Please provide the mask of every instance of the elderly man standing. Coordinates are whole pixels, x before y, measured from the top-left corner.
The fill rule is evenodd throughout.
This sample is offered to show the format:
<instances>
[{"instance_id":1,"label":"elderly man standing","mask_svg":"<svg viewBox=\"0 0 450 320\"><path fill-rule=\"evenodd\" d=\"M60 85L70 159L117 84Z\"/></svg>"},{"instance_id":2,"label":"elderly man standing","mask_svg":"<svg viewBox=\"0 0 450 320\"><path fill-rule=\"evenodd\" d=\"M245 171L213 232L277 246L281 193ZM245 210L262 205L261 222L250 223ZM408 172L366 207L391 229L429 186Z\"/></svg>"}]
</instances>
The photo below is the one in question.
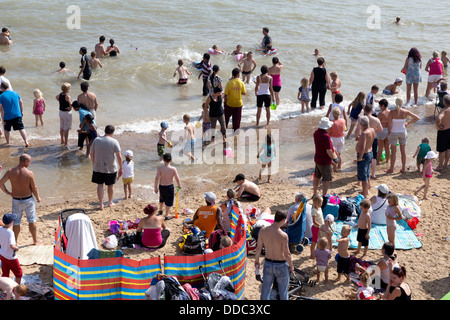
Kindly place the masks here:
<instances>
[{"instance_id":1,"label":"elderly man standing","mask_svg":"<svg viewBox=\"0 0 450 320\"><path fill-rule=\"evenodd\" d=\"M318 128L314 133L315 154L314 158L315 166L313 185L313 195L317 194L320 181L322 179L322 193L325 197L328 191L329 184L332 180L332 168L331 166L333 162L337 164L339 160L335 152L329 133L333 123L328 117L324 117L320 120Z\"/></svg>"},{"instance_id":2,"label":"elderly man standing","mask_svg":"<svg viewBox=\"0 0 450 320\"><path fill-rule=\"evenodd\" d=\"M19 131L21 136L25 143L25 146L28 147L29 145L24 127L22 120L23 114L23 104L21 98L18 93L9 89L9 84L6 82L2 82L0 86L2 92L3 92L0 96L0 109L1 115L5 132L6 145L10 143L10 136L11 126L15 130Z\"/></svg>"},{"instance_id":3,"label":"elderly man standing","mask_svg":"<svg viewBox=\"0 0 450 320\"><path fill-rule=\"evenodd\" d=\"M97 184L97 193L100 204L100 210L104 209L103 201L104 193L104 183L107 187L108 199L108 206L110 207L114 205L113 201L114 185L119 177L122 175L123 167L123 163L120 146L118 141L112 137L114 133L115 129L113 125L107 125L105 128L105 133L103 137L97 137L93 142L91 149L91 156L93 167L92 182Z\"/></svg>"},{"instance_id":4,"label":"elderly man standing","mask_svg":"<svg viewBox=\"0 0 450 320\"><path fill-rule=\"evenodd\" d=\"M435 170L439 171L448 167L448 163L450 156L450 95L444 95L443 102L445 107L439 114L436 119L437 137L437 145L436 150L439 154L439 162L438 166Z\"/></svg>"},{"instance_id":5,"label":"elderly man standing","mask_svg":"<svg viewBox=\"0 0 450 320\"><path fill-rule=\"evenodd\" d=\"M19 158L19 165L8 170L0 180L0 189L8 195L12 197L12 213L18 216L13 225L13 230L17 242L20 231L20 225L23 211L25 211L28 223L29 223L29 230L32 236L34 245L38 244L36 224L36 212L35 201L40 202L41 200L39 196L38 189L35 182L34 173L30 170L28 168L31 162L31 156L27 154L22 154ZM12 190L10 191L6 188L5 184L8 180L10 181ZM34 194L35 200L33 197Z\"/></svg>"}]
</instances>

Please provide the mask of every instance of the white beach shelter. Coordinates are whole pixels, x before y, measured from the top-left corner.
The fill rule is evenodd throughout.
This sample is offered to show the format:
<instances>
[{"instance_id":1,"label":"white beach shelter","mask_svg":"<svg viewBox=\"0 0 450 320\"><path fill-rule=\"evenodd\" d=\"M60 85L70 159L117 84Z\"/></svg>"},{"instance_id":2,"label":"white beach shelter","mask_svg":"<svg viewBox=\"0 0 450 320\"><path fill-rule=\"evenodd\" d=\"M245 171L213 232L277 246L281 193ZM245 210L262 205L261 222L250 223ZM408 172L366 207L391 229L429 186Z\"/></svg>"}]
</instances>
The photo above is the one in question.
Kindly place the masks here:
<instances>
[{"instance_id":1,"label":"white beach shelter","mask_svg":"<svg viewBox=\"0 0 450 320\"><path fill-rule=\"evenodd\" d=\"M90 250L94 248L98 249L96 238L92 224L90 218L86 214L82 213L78 213L70 216L67 219L65 227L65 231L67 239L67 246L66 253L76 259L87 260L88 258L87 254Z\"/></svg>"}]
</instances>

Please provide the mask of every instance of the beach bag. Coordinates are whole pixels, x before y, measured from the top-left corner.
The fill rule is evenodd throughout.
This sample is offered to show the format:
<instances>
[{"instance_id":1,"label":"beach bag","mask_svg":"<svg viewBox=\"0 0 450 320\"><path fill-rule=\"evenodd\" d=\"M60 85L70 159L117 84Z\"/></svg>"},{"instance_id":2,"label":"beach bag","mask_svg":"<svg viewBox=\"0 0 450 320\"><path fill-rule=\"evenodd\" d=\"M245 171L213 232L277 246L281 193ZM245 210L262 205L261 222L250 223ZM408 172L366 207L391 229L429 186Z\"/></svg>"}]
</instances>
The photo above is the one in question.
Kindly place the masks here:
<instances>
[{"instance_id":1,"label":"beach bag","mask_svg":"<svg viewBox=\"0 0 450 320\"><path fill-rule=\"evenodd\" d=\"M322 210L324 219L328 214L334 215L333 216L335 220L335 222L338 218L339 210L339 205L336 203L340 202L340 200L338 195L334 194L335 195L327 195L323 197Z\"/></svg>"},{"instance_id":2,"label":"beach bag","mask_svg":"<svg viewBox=\"0 0 450 320\"><path fill-rule=\"evenodd\" d=\"M220 249L220 244L222 237L227 236L228 236L228 234L226 230L222 229L218 230L216 230L212 232L209 238L208 245L209 243L209 248L215 251Z\"/></svg>"},{"instance_id":3,"label":"beach bag","mask_svg":"<svg viewBox=\"0 0 450 320\"><path fill-rule=\"evenodd\" d=\"M351 217L356 216L357 214L356 205L357 204L353 202L346 199L341 199L339 204L338 219L339 220L344 221Z\"/></svg>"},{"instance_id":4,"label":"beach bag","mask_svg":"<svg viewBox=\"0 0 450 320\"><path fill-rule=\"evenodd\" d=\"M117 238L114 234L105 238L103 245L108 249L114 249L118 246L118 242Z\"/></svg>"},{"instance_id":5,"label":"beach bag","mask_svg":"<svg viewBox=\"0 0 450 320\"><path fill-rule=\"evenodd\" d=\"M191 234L187 235L187 236L182 247L182 253L187 255L191 255L202 254L206 248L206 242L204 236L205 232L203 231L197 234Z\"/></svg>"}]
</instances>

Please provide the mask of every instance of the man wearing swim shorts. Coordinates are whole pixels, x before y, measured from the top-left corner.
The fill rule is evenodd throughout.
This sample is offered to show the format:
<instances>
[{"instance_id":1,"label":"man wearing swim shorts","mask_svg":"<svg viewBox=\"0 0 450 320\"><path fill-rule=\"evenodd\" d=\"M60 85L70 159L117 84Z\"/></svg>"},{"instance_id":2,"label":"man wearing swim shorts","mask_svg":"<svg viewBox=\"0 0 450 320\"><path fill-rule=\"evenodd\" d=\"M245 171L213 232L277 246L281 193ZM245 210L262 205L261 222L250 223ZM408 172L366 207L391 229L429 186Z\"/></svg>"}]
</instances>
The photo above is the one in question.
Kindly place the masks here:
<instances>
[{"instance_id":1,"label":"man wearing swim shorts","mask_svg":"<svg viewBox=\"0 0 450 320\"><path fill-rule=\"evenodd\" d=\"M36 224L36 212L35 201L40 202L41 200L39 196L38 189L35 182L34 173L30 170L28 168L31 162L31 156L27 154L22 154L19 158L19 162L18 166L8 170L0 180L0 189L8 195L12 197L12 213L18 217L14 220L13 229L16 240L17 241L20 230L20 226L23 212L24 210L29 224L29 229L32 236L34 245L38 244ZM8 180L10 181L12 190L10 191L6 188L5 184Z\"/></svg>"},{"instance_id":2,"label":"man wearing swim shorts","mask_svg":"<svg viewBox=\"0 0 450 320\"><path fill-rule=\"evenodd\" d=\"M372 148L373 142L376 136L375 130L369 126L369 118L366 116L360 116L360 124L362 133L356 145L355 150L357 154L357 173L358 181L361 181L362 187L362 194L366 199L368 196L369 184L371 161L372 163L373 155Z\"/></svg>"},{"instance_id":3,"label":"man wearing swim shorts","mask_svg":"<svg viewBox=\"0 0 450 320\"><path fill-rule=\"evenodd\" d=\"M108 206L110 207L114 205L113 201L114 185L118 179L122 176L123 167L122 166L123 163L120 146L118 141L112 137L114 133L115 129L113 125L107 125L105 128L105 133L103 137L97 137L93 142L91 148L91 156L93 167L92 182L97 184L97 193L100 204L100 210L104 209L103 201L104 193L104 185L107 185L108 201Z\"/></svg>"},{"instance_id":4,"label":"man wearing swim shorts","mask_svg":"<svg viewBox=\"0 0 450 320\"><path fill-rule=\"evenodd\" d=\"M439 164L435 170L439 171L448 167L448 163L450 156L450 95L444 95L443 102L445 107L439 114L436 119L437 137L437 143L436 150L439 154Z\"/></svg>"},{"instance_id":5,"label":"man wearing swim shorts","mask_svg":"<svg viewBox=\"0 0 450 320\"><path fill-rule=\"evenodd\" d=\"M236 192L236 198L241 199L239 200L253 201L257 201L261 198L261 193L259 187L254 183L250 181L245 178L244 174L238 174L233 181L233 183L237 183Z\"/></svg>"}]
</instances>

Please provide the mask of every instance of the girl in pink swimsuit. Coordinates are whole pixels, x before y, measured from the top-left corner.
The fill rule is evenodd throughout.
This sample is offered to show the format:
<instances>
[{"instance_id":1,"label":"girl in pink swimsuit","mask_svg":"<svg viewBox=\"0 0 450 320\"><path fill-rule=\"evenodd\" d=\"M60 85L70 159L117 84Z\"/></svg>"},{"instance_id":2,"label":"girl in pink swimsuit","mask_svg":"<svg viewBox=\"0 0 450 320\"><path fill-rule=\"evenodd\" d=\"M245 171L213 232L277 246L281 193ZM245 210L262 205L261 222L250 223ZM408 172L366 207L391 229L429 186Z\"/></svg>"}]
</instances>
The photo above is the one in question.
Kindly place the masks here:
<instances>
[{"instance_id":1,"label":"girl in pink swimsuit","mask_svg":"<svg viewBox=\"0 0 450 320\"><path fill-rule=\"evenodd\" d=\"M273 66L269 68L269 75L272 76L272 89L273 87L275 101L274 101L276 105L279 105L280 101L279 93L281 89L281 70L283 66L277 57L274 57L272 60Z\"/></svg>"},{"instance_id":2,"label":"girl in pink swimsuit","mask_svg":"<svg viewBox=\"0 0 450 320\"><path fill-rule=\"evenodd\" d=\"M35 116L36 121L35 125L38 126L38 122L40 121L42 127L43 125L43 118L42 116L45 110L45 101L40 90L36 88L33 92L35 98L33 102L33 112L32 112Z\"/></svg>"},{"instance_id":3,"label":"girl in pink swimsuit","mask_svg":"<svg viewBox=\"0 0 450 320\"><path fill-rule=\"evenodd\" d=\"M433 160L437 158L438 156L435 152L431 151L429 151L425 157L424 156L425 162L423 165L422 176L424 183L421 187L418 188L414 194L417 196L418 192L422 190L423 189L424 190L423 199L423 200L427 200L427 194L432 176L435 172L432 167L432 164Z\"/></svg>"}]
</instances>

